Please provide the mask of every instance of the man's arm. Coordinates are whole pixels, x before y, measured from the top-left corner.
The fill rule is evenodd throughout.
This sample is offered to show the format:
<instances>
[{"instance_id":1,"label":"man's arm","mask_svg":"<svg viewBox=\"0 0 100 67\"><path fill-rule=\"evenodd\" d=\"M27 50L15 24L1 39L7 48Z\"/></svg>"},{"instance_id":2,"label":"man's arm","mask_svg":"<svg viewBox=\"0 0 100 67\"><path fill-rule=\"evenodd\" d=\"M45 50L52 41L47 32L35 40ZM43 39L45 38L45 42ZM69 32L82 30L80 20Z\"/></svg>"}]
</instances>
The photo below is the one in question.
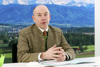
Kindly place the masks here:
<instances>
[{"instance_id":1,"label":"man's arm","mask_svg":"<svg viewBox=\"0 0 100 67\"><path fill-rule=\"evenodd\" d=\"M23 32L20 31L19 33L19 37L17 49L18 49L17 54L17 56L18 60L17 58L18 62L27 62L38 61L38 57L39 53L34 53L30 52L28 40L26 36Z\"/></svg>"},{"instance_id":2,"label":"man's arm","mask_svg":"<svg viewBox=\"0 0 100 67\"><path fill-rule=\"evenodd\" d=\"M74 50L72 48L67 42L62 32L61 35L61 41L62 39L61 44L63 50L64 48L64 52L69 56L69 59L68 60L73 59L76 57ZM66 59L67 61L67 56L66 55Z\"/></svg>"},{"instance_id":3,"label":"man's arm","mask_svg":"<svg viewBox=\"0 0 100 67\"><path fill-rule=\"evenodd\" d=\"M59 61L63 61L73 59L75 58L75 52L74 51L69 44L68 44L63 35L63 33L61 33L61 41L60 46L62 47L56 46L56 44L52 47L47 50L47 51L42 53L40 57L44 60L45 59L51 60L49 59L51 59Z\"/></svg>"}]
</instances>

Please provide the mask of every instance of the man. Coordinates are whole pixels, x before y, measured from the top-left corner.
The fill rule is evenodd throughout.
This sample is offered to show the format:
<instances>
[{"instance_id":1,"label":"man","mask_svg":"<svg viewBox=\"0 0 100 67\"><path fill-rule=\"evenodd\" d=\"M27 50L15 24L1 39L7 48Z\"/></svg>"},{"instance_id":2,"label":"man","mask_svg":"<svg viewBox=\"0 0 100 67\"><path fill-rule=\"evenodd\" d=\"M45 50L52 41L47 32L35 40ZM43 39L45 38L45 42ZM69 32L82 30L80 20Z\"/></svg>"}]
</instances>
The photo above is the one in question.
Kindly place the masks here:
<instances>
[{"instance_id":1,"label":"man","mask_svg":"<svg viewBox=\"0 0 100 67\"><path fill-rule=\"evenodd\" d=\"M22 29L19 33L18 47L17 45L18 51L17 55L18 57L18 62L29 62L43 60L49 60L53 59L51 60L63 61L73 59L75 58L75 53L73 49L71 47L66 41L61 30L58 28L54 28L56 27L49 26L50 17L50 13L48 8L46 6L42 5L38 5L33 11L33 17L32 15L33 21L36 23L26 28ZM44 35L43 33L44 31L48 31L47 32L45 35L47 35L46 37L42 35Z\"/></svg>"}]
</instances>

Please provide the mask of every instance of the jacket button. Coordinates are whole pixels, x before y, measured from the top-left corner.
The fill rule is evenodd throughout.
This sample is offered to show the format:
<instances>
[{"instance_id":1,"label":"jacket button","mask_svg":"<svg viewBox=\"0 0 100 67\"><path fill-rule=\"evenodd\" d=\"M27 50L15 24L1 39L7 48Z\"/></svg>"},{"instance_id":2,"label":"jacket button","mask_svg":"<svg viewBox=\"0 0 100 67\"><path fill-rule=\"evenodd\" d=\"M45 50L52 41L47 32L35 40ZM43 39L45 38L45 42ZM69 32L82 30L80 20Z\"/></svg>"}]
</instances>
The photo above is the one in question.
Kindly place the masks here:
<instances>
[{"instance_id":1,"label":"jacket button","mask_svg":"<svg viewBox=\"0 0 100 67\"><path fill-rule=\"evenodd\" d=\"M42 41L45 41L45 39L42 39Z\"/></svg>"}]
</instances>

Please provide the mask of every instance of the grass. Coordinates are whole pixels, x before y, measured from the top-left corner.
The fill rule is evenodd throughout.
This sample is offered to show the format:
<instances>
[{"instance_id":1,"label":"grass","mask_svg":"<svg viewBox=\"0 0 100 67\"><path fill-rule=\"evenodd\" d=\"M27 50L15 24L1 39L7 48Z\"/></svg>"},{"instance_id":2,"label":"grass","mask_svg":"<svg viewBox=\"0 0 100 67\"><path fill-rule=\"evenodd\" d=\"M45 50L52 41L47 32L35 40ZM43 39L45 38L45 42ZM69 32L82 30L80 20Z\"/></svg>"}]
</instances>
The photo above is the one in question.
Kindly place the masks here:
<instances>
[{"instance_id":1,"label":"grass","mask_svg":"<svg viewBox=\"0 0 100 67\"><path fill-rule=\"evenodd\" d=\"M94 47L96 46L92 45L88 45L90 46L86 46L89 48L83 52L85 53L76 54L76 58L91 57L94 57L95 54L94 53L95 48ZM4 63L12 63L12 53L6 53L5 55L5 59ZM7 44L4 44L2 45L7 47ZM74 46L73 48L78 48L78 46ZM1 48L1 44L0 46ZM84 45L83 47L85 47Z\"/></svg>"},{"instance_id":2,"label":"grass","mask_svg":"<svg viewBox=\"0 0 100 67\"><path fill-rule=\"evenodd\" d=\"M85 52L76 54L76 58L80 58L87 57L94 57L95 56L95 52L93 51L87 51L89 52Z\"/></svg>"},{"instance_id":3,"label":"grass","mask_svg":"<svg viewBox=\"0 0 100 67\"><path fill-rule=\"evenodd\" d=\"M87 57L94 57L95 55L94 51L95 49L95 45L88 45L87 48L89 48L83 51L85 52L77 54L76 53L76 58L80 58ZM73 46L73 48L79 48L79 46ZM85 47L87 46L83 46L83 48Z\"/></svg>"},{"instance_id":4,"label":"grass","mask_svg":"<svg viewBox=\"0 0 100 67\"><path fill-rule=\"evenodd\" d=\"M80 58L89 57L94 57L96 55L93 54L89 54L91 55L76 55L76 58Z\"/></svg>"},{"instance_id":5,"label":"grass","mask_svg":"<svg viewBox=\"0 0 100 67\"><path fill-rule=\"evenodd\" d=\"M5 58L4 63L12 63L12 58Z\"/></svg>"},{"instance_id":6,"label":"grass","mask_svg":"<svg viewBox=\"0 0 100 67\"><path fill-rule=\"evenodd\" d=\"M91 51L95 50L95 45L91 45L86 47L89 49L85 50L84 51L88 52L86 51ZM83 47L85 47L84 45Z\"/></svg>"},{"instance_id":7,"label":"grass","mask_svg":"<svg viewBox=\"0 0 100 67\"><path fill-rule=\"evenodd\" d=\"M12 53L7 53L6 55L5 53L5 58L12 58Z\"/></svg>"},{"instance_id":8,"label":"grass","mask_svg":"<svg viewBox=\"0 0 100 67\"><path fill-rule=\"evenodd\" d=\"M0 44L0 47L8 47L8 43L6 44Z\"/></svg>"},{"instance_id":9,"label":"grass","mask_svg":"<svg viewBox=\"0 0 100 67\"><path fill-rule=\"evenodd\" d=\"M6 55L5 53L5 58L4 63L12 63L12 53L7 53Z\"/></svg>"},{"instance_id":10,"label":"grass","mask_svg":"<svg viewBox=\"0 0 100 67\"><path fill-rule=\"evenodd\" d=\"M87 48L89 49L85 50L84 51L84 52L93 51L95 50L95 45L88 45ZM79 48L79 46L73 46L73 48ZM83 48L85 47L87 46L83 46Z\"/></svg>"}]
</instances>

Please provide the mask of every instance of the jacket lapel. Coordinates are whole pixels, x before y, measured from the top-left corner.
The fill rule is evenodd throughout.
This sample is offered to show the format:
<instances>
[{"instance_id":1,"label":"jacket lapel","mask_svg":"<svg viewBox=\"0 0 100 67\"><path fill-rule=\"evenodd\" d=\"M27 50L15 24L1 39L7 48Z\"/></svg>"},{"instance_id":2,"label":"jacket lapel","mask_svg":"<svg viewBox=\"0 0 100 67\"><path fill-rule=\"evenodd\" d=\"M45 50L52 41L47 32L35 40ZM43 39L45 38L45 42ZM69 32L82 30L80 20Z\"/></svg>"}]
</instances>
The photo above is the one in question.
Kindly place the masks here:
<instances>
[{"instance_id":1,"label":"jacket lapel","mask_svg":"<svg viewBox=\"0 0 100 67\"><path fill-rule=\"evenodd\" d=\"M47 49L53 46L55 41L54 40L54 36L55 38L54 33L55 32L51 30L49 26L48 34L47 45Z\"/></svg>"},{"instance_id":2,"label":"jacket lapel","mask_svg":"<svg viewBox=\"0 0 100 67\"><path fill-rule=\"evenodd\" d=\"M43 34L39 28L35 25L34 27L36 27L32 30L34 31L34 35L37 35L35 36L36 38L35 37L36 44L37 45L35 45L39 52L40 51L45 51L45 47L44 49L45 45L45 37L44 39Z\"/></svg>"}]
</instances>

